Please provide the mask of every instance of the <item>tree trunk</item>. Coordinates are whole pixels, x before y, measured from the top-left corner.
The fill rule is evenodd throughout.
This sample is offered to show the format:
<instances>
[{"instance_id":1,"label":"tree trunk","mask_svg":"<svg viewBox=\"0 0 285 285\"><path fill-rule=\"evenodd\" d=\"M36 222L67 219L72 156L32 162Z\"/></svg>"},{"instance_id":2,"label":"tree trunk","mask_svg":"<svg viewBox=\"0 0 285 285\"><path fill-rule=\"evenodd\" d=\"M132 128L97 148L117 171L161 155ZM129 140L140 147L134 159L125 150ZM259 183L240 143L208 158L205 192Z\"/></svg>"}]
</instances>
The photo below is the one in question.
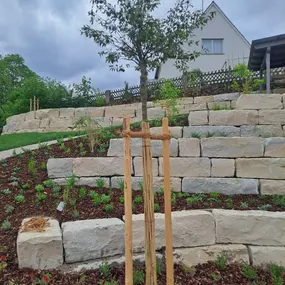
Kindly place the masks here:
<instances>
[{"instance_id":1,"label":"tree trunk","mask_svg":"<svg viewBox=\"0 0 285 285\"><path fill-rule=\"evenodd\" d=\"M148 118L147 117L147 75L148 77L146 65L147 64L143 63L140 66L141 75L140 78L140 93L142 105L142 120L146 122Z\"/></svg>"}]
</instances>

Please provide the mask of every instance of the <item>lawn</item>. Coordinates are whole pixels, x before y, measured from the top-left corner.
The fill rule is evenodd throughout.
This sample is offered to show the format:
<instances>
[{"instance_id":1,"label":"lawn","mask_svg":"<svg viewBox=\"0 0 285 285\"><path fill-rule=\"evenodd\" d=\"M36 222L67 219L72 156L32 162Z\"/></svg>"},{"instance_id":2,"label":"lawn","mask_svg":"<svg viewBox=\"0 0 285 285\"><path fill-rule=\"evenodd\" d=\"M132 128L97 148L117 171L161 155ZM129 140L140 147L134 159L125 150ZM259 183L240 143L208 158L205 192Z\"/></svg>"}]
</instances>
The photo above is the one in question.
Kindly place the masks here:
<instances>
[{"instance_id":1,"label":"lawn","mask_svg":"<svg viewBox=\"0 0 285 285\"><path fill-rule=\"evenodd\" d=\"M35 132L27 133L21 133L2 135L0 137L0 151L2 151L19 147L45 142L52 140L60 139L69 137L73 137L84 134L84 132L81 132L77 131L75 132L61 132L39 133Z\"/></svg>"}]
</instances>

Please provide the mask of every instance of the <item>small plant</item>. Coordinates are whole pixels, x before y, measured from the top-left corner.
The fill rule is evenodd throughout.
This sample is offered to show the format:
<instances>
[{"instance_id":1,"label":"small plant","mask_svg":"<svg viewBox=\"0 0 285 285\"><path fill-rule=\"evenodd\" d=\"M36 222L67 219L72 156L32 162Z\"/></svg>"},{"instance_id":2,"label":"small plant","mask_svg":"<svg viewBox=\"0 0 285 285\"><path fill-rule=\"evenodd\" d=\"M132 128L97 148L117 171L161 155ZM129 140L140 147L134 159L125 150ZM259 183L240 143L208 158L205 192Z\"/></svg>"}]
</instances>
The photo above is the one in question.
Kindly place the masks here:
<instances>
[{"instance_id":1,"label":"small plant","mask_svg":"<svg viewBox=\"0 0 285 285\"><path fill-rule=\"evenodd\" d=\"M21 203L25 201L25 197L22 195L17 195L16 197L15 195L15 200L17 203Z\"/></svg>"},{"instance_id":2,"label":"small plant","mask_svg":"<svg viewBox=\"0 0 285 285\"><path fill-rule=\"evenodd\" d=\"M160 211L160 207L158 203L154 203L154 212L159 212Z\"/></svg>"},{"instance_id":3,"label":"small plant","mask_svg":"<svg viewBox=\"0 0 285 285\"><path fill-rule=\"evenodd\" d=\"M125 180L121 179L118 181L119 185L119 189L122 191L124 191L124 181Z\"/></svg>"},{"instance_id":4,"label":"small plant","mask_svg":"<svg viewBox=\"0 0 285 285\"><path fill-rule=\"evenodd\" d=\"M178 198L183 198L183 193L181 192L180 191L177 195Z\"/></svg>"},{"instance_id":5,"label":"small plant","mask_svg":"<svg viewBox=\"0 0 285 285\"><path fill-rule=\"evenodd\" d=\"M220 196L221 195L217 192L211 192L210 195L210 197L215 198L219 198Z\"/></svg>"},{"instance_id":6,"label":"small plant","mask_svg":"<svg viewBox=\"0 0 285 285\"><path fill-rule=\"evenodd\" d=\"M73 207L75 206L77 201L75 200L77 199L70 199L69 202L70 206Z\"/></svg>"},{"instance_id":7,"label":"small plant","mask_svg":"<svg viewBox=\"0 0 285 285\"><path fill-rule=\"evenodd\" d=\"M209 202L216 203L219 201L215 198L211 197L206 200Z\"/></svg>"},{"instance_id":8,"label":"small plant","mask_svg":"<svg viewBox=\"0 0 285 285\"><path fill-rule=\"evenodd\" d=\"M215 272L211 274L211 278L215 281L219 281L221 278L221 276L217 273Z\"/></svg>"},{"instance_id":9,"label":"small plant","mask_svg":"<svg viewBox=\"0 0 285 285\"><path fill-rule=\"evenodd\" d=\"M66 182L66 186L69 190L73 188L74 186L75 188L76 181L76 177L75 175L71 175L70 178L69 176Z\"/></svg>"},{"instance_id":10,"label":"small plant","mask_svg":"<svg viewBox=\"0 0 285 285\"><path fill-rule=\"evenodd\" d=\"M28 162L28 171L34 176L36 176L37 172L36 167L36 161L34 159L30 159Z\"/></svg>"},{"instance_id":11,"label":"small plant","mask_svg":"<svg viewBox=\"0 0 285 285\"><path fill-rule=\"evenodd\" d=\"M27 184L22 185L22 189L26 190L30 188L30 184L29 183L25 183Z\"/></svg>"},{"instance_id":12,"label":"small plant","mask_svg":"<svg viewBox=\"0 0 285 285\"><path fill-rule=\"evenodd\" d=\"M242 209L247 209L248 207L248 203L246 202L242 202L241 201L240 206Z\"/></svg>"},{"instance_id":13,"label":"small plant","mask_svg":"<svg viewBox=\"0 0 285 285\"><path fill-rule=\"evenodd\" d=\"M140 196L139 196L135 198L134 202L137 204L139 204L143 202L143 198Z\"/></svg>"},{"instance_id":14,"label":"small plant","mask_svg":"<svg viewBox=\"0 0 285 285\"><path fill-rule=\"evenodd\" d=\"M11 190L7 188L8 189L3 189L1 192L2 194L7 195L9 195L13 192Z\"/></svg>"},{"instance_id":15,"label":"small plant","mask_svg":"<svg viewBox=\"0 0 285 285\"><path fill-rule=\"evenodd\" d=\"M45 162L42 162L40 166L40 169L43 170L47 170L47 167Z\"/></svg>"},{"instance_id":16,"label":"small plant","mask_svg":"<svg viewBox=\"0 0 285 285\"><path fill-rule=\"evenodd\" d=\"M139 181L139 183L140 191L143 192L144 188L143 182L141 181Z\"/></svg>"},{"instance_id":17,"label":"small plant","mask_svg":"<svg viewBox=\"0 0 285 285\"><path fill-rule=\"evenodd\" d=\"M218 110L232 110L232 107L231 106L223 105L213 104L212 109L213 111Z\"/></svg>"},{"instance_id":18,"label":"small plant","mask_svg":"<svg viewBox=\"0 0 285 285\"><path fill-rule=\"evenodd\" d=\"M194 132L192 134L191 132L191 137L194 138L201 139L201 134Z\"/></svg>"},{"instance_id":19,"label":"small plant","mask_svg":"<svg viewBox=\"0 0 285 285\"><path fill-rule=\"evenodd\" d=\"M270 264L269 266L269 270L270 272L275 285L283 284L282 282L281 284L279 279L281 279L283 282L282 276L285 270L285 268L283 266L275 264Z\"/></svg>"},{"instance_id":20,"label":"small plant","mask_svg":"<svg viewBox=\"0 0 285 285\"><path fill-rule=\"evenodd\" d=\"M273 203L277 206L281 206L281 207L285 206L285 195L281 196L277 195L274 195L272 198Z\"/></svg>"},{"instance_id":21,"label":"small plant","mask_svg":"<svg viewBox=\"0 0 285 285\"><path fill-rule=\"evenodd\" d=\"M197 203L203 201L203 198L200 196L192 196L194 197L190 197L186 199L187 204L191 205L195 203Z\"/></svg>"},{"instance_id":22,"label":"small plant","mask_svg":"<svg viewBox=\"0 0 285 285\"><path fill-rule=\"evenodd\" d=\"M242 267L242 275L249 280L253 280L256 279L257 275L257 273L255 269L251 268L251 266L247 264L243 264Z\"/></svg>"},{"instance_id":23,"label":"small plant","mask_svg":"<svg viewBox=\"0 0 285 285\"><path fill-rule=\"evenodd\" d=\"M52 188L52 194L54 198L59 198L60 196L61 187L57 184L54 184Z\"/></svg>"},{"instance_id":24,"label":"small plant","mask_svg":"<svg viewBox=\"0 0 285 285\"><path fill-rule=\"evenodd\" d=\"M104 206L105 213L106 212L112 212L113 210L113 206L110 204L108 204Z\"/></svg>"},{"instance_id":25,"label":"small plant","mask_svg":"<svg viewBox=\"0 0 285 285\"><path fill-rule=\"evenodd\" d=\"M100 272L102 277L106 278L110 276L111 275L111 271L109 265L106 263L102 263L99 267Z\"/></svg>"},{"instance_id":26,"label":"small plant","mask_svg":"<svg viewBox=\"0 0 285 285\"><path fill-rule=\"evenodd\" d=\"M81 200L85 199L86 195L86 191L87 192L85 187L81 187L78 192L79 197Z\"/></svg>"},{"instance_id":27,"label":"small plant","mask_svg":"<svg viewBox=\"0 0 285 285\"><path fill-rule=\"evenodd\" d=\"M272 205L271 204L267 204L265 205L264 205L257 207L258 210L267 211L271 209L272 207Z\"/></svg>"},{"instance_id":28,"label":"small plant","mask_svg":"<svg viewBox=\"0 0 285 285\"><path fill-rule=\"evenodd\" d=\"M92 190L89 192L89 196L92 200L93 199L98 196L98 192L97 194L94 190Z\"/></svg>"},{"instance_id":29,"label":"small plant","mask_svg":"<svg viewBox=\"0 0 285 285\"><path fill-rule=\"evenodd\" d=\"M227 263L227 257L223 254L219 254L221 255L218 255L215 261L216 266L221 270L225 270Z\"/></svg>"},{"instance_id":30,"label":"small plant","mask_svg":"<svg viewBox=\"0 0 285 285\"><path fill-rule=\"evenodd\" d=\"M11 224L8 219L7 219L3 221L1 225L1 229L5 231L9 231L11 228Z\"/></svg>"},{"instance_id":31,"label":"small plant","mask_svg":"<svg viewBox=\"0 0 285 285\"><path fill-rule=\"evenodd\" d=\"M171 204L174 205L176 204L176 195L173 191L171 194Z\"/></svg>"},{"instance_id":32,"label":"small plant","mask_svg":"<svg viewBox=\"0 0 285 285\"><path fill-rule=\"evenodd\" d=\"M102 204L105 204L110 202L111 198L109 195L103 194L102 193L101 200Z\"/></svg>"},{"instance_id":33,"label":"small plant","mask_svg":"<svg viewBox=\"0 0 285 285\"><path fill-rule=\"evenodd\" d=\"M5 211L7 214L11 214L15 209L15 207L11 205L7 205Z\"/></svg>"},{"instance_id":34,"label":"small plant","mask_svg":"<svg viewBox=\"0 0 285 285\"><path fill-rule=\"evenodd\" d=\"M214 137L215 133L207 132L205 136L206 136L206 138Z\"/></svg>"},{"instance_id":35,"label":"small plant","mask_svg":"<svg viewBox=\"0 0 285 285\"><path fill-rule=\"evenodd\" d=\"M120 198L119 199L121 204L124 204L124 196L120 196Z\"/></svg>"},{"instance_id":36,"label":"small plant","mask_svg":"<svg viewBox=\"0 0 285 285\"><path fill-rule=\"evenodd\" d=\"M133 284L136 285L144 284L145 275L143 271L138 270L134 270L133 275Z\"/></svg>"},{"instance_id":37,"label":"small plant","mask_svg":"<svg viewBox=\"0 0 285 285\"><path fill-rule=\"evenodd\" d=\"M51 180L45 180L43 183L45 187L52 188L53 184L53 181Z\"/></svg>"},{"instance_id":38,"label":"small plant","mask_svg":"<svg viewBox=\"0 0 285 285\"><path fill-rule=\"evenodd\" d=\"M76 219L79 218L80 215L78 210L74 209L76 210L73 210L72 215L72 217Z\"/></svg>"},{"instance_id":39,"label":"small plant","mask_svg":"<svg viewBox=\"0 0 285 285\"><path fill-rule=\"evenodd\" d=\"M44 186L40 184L36 186L35 185L35 190L38 192L43 192L44 190Z\"/></svg>"},{"instance_id":40,"label":"small plant","mask_svg":"<svg viewBox=\"0 0 285 285\"><path fill-rule=\"evenodd\" d=\"M47 197L47 195L46 194L42 192L38 192L36 195L37 202L39 202L44 201Z\"/></svg>"},{"instance_id":41,"label":"small plant","mask_svg":"<svg viewBox=\"0 0 285 285\"><path fill-rule=\"evenodd\" d=\"M101 178L100 178L96 180L96 185L101 191L104 187L105 183L103 179Z\"/></svg>"}]
</instances>

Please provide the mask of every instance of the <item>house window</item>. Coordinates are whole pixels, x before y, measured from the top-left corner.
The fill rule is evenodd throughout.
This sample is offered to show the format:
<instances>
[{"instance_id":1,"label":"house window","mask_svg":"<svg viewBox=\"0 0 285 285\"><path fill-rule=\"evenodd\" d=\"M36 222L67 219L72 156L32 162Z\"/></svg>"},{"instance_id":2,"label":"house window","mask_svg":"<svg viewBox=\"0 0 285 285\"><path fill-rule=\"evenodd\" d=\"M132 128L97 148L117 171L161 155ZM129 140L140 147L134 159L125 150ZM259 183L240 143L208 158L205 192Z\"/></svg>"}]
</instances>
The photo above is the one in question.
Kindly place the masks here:
<instances>
[{"instance_id":1,"label":"house window","mask_svg":"<svg viewBox=\"0 0 285 285\"><path fill-rule=\"evenodd\" d=\"M223 39L202 39L202 41L203 53L208 54L223 54Z\"/></svg>"}]
</instances>

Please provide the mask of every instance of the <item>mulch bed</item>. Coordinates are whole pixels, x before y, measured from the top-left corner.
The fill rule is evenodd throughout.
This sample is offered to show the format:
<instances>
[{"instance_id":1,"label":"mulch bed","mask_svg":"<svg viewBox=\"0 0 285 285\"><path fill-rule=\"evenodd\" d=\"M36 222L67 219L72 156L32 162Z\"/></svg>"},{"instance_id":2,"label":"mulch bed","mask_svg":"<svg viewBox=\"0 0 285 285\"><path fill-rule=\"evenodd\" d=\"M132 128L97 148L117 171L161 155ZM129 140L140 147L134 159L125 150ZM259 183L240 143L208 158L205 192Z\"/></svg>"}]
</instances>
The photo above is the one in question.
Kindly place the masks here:
<instances>
[{"instance_id":1,"label":"mulch bed","mask_svg":"<svg viewBox=\"0 0 285 285\"><path fill-rule=\"evenodd\" d=\"M24 218L37 215L42 215L55 218L62 222L74 220L116 217L121 219L124 213L123 196L123 191L119 189L102 189L86 187L86 197L79 198L79 187L73 187L69 194L69 202L62 213L55 209L62 198L63 186L56 196L53 187L44 187L43 191L47 196L45 200L36 203L36 192L35 187L48 179L46 168L47 160L52 157L106 156L109 144L110 132L100 142L101 147L96 149L94 153L90 153L87 139L83 137L54 145L43 147L36 151L28 152L0 161L0 223L7 219L11 224L11 228L5 231L0 228L0 257L4 258L8 265L5 269L1 268L1 259L0 263L0 284L33 284L29 273L39 277L39 273L29 270L19 270L17 265L16 246L16 239L20 224ZM285 199L268 196L244 195L236 195L231 197L217 194L192 195L180 193L175 193L172 198L172 211L196 209L208 209L217 208L245 210L256 209L275 211L285 211ZM240 265L229 265L226 271L216 273L222 277L219 281L213 281L211 274L217 270L214 264L210 263L205 265L199 265L196 269L195 274L187 272L177 265L175 269L175 276L177 284L252 284L241 273ZM98 284L102 278L100 271L91 271L86 273L87 283L77 283L81 275L63 275L57 272L51 272L52 278L48 284ZM134 204L133 214L143 213L143 192L134 190L133 197ZM110 196L111 200L96 206L89 196L92 190L100 195L104 194ZM155 197L155 208L157 212L164 212L163 192L156 192ZM124 285L124 267L112 269L112 278ZM258 270L258 276L268 284L272 284L269 272ZM161 273L159 284L166 284L164 271ZM112 137L119 137L121 129L112 130ZM24 202L15 201L15 195L24 195ZM76 199L76 205L70 205L71 199ZM36 165L31 172L31 160ZM106 210L106 204L112 205L112 209ZM9 279L15 283L8 283Z\"/></svg>"}]
</instances>

